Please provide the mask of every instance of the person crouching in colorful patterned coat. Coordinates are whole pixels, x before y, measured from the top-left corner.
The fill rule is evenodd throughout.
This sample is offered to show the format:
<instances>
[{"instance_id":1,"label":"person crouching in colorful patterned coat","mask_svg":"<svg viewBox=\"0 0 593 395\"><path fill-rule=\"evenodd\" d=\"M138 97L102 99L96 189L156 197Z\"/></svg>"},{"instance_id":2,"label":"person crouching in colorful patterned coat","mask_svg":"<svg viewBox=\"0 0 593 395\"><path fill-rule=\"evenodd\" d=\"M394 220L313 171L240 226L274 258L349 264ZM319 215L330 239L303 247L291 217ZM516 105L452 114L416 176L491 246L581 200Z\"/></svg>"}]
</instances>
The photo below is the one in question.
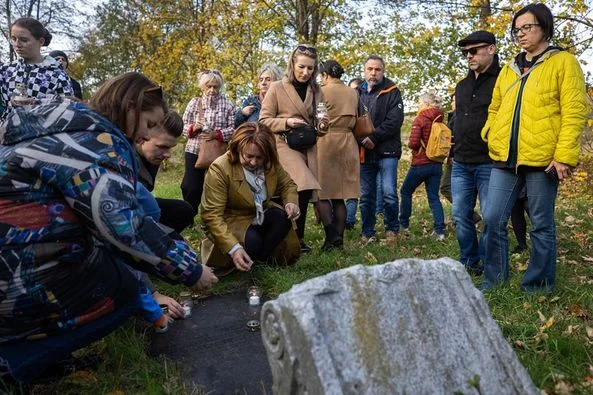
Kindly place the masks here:
<instances>
[{"instance_id":1,"label":"person crouching in colorful patterned coat","mask_svg":"<svg viewBox=\"0 0 593 395\"><path fill-rule=\"evenodd\" d=\"M127 265L156 274L171 283L182 283L195 290L208 288L218 280L208 268L201 266L195 253L185 242L170 239L153 219L145 214L137 198L137 166L134 150L128 140L137 140L136 131L146 129L138 124L145 122L142 104L145 98L158 88L151 83L147 88L143 88L138 102L132 104L127 114L129 128L125 135L107 120L80 103L64 98L45 99L31 109L16 106L0 130L0 373L19 382L31 382L45 376L67 358L71 352L105 336L125 322L140 306L139 284Z\"/></svg>"},{"instance_id":2,"label":"person crouching in colorful patterned coat","mask_svg":"<svg viewBox=\"0 0 593 395\"><path fill-rule=\"evenodd\" d=\"M43 26L40 22L32 18L19 18L11 25L10 36L11 46L20 58L10 63L0 66L0 94L6 106L0 120L4 122L15 106L34 104L37 99L47 98L56 95L72 96L74 93L68 76L61 67L60 63L50 56L43 56L40 51L41 47L50 45L52 35Z\"/></svg>"}]
</instances>

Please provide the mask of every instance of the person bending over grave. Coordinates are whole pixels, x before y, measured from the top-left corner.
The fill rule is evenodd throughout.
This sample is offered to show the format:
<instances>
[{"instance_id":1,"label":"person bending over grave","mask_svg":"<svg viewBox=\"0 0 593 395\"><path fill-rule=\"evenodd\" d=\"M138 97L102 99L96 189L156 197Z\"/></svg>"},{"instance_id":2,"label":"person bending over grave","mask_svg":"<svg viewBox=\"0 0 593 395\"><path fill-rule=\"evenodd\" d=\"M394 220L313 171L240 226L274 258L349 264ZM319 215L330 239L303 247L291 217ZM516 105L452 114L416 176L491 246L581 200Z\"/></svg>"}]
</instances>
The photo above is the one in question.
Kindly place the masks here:
<instances>
[{"instance_id":1,"label":"person bending over grave","mask_svg":"<svg viewBox=\"0 0 593 395\"><path fill-rule=\"evenodd\" d=\"M183 283L193 289L207 289L218 280L211 271L200 264L196 255L186 243L169 238L153 219L145 214L137 199L137 164L131 142L146 136L148 125L161 121L165 107L159 87L137 73L128 73L131 86L120 84L123 90L106 89L128 105L122 119L129 127L123 132L83 104L66 99L44 101L33 110L16 107L0 130L0 247L0 257L3 263L0 270L0 374L24 383L61 372L60 368L71 352L102 338L125 322L140 306L139 284L127 265L158 274L170 283Z\"/></svg>"},{"instance_id":2,"label":"person bending over grave","mask_svg":"<svg viewBox=\"0 0 593 395\"><path fill-rule=\"evenodd\" d=\"M204 262L227 272L236 269L243 271L250 270L253 262L266 262L270 260L280 263L291 263L298 258L300 251L299 242L290 222L299 218L300 214L296 185L279 163L274 136L266 126L256 123L248 122L239 126L231 138L228 152L214 161L206 174L201 206L201 217L208 238L202 242L202 254Z\"/></svg>"}]
</instances>

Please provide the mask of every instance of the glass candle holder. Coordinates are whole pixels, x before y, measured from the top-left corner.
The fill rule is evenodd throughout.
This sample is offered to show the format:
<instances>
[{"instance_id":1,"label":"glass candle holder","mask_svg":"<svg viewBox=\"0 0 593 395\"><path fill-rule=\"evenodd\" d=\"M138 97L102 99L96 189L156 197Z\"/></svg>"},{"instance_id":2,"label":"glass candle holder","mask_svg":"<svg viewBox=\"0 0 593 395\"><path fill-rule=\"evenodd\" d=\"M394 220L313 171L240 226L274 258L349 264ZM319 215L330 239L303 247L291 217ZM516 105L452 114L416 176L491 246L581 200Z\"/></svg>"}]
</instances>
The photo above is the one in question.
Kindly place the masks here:
<instances>
[{"instance_id":1,"label":"glass candle holder","mask_svg":"<svg viewBox=\"0 0 593 395\"><path fill-rule=\"evenodd\" d=\"M256 286L250 286L247 290L247 295L248 301L250 306L257 306L261 304L261 300L262 292L260 288Z\"/></svg>"},{"instance_id":2,"label":"glass candle holder","mask_svg":"<svg viewBox=\"0 0 593 395\"><path fill-rule=\"evenodd\" d=\"M187 292L181 292L179 295L179 302L183 308L184 309L185 317L186 318L191 316L193 302L191 293Z\"/></svg>"}]
</instances>

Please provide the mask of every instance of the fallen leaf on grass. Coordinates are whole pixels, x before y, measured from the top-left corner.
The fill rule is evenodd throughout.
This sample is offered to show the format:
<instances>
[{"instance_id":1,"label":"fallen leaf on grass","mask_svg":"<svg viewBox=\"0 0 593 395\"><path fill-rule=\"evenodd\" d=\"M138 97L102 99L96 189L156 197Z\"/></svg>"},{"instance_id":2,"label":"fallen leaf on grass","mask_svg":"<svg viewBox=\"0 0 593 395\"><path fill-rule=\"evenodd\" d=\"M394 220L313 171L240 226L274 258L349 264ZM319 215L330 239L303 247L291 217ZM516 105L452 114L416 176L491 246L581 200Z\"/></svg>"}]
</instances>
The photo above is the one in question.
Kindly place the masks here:
<instances>
[{"instance_id":1,"label":"fallen leaf on grass","mask_svg":"<svg viewBox=\"0 0 593 395\"><path fill-rule=\"evenodd\" d=\"M555 386L555 390L556 394L561 395L569 395L573 393L573 386L563 381L559 381Z\"/></svg>"},{"instance_id":2,"label":"fallen leaf on grass","mask_svg":"<svg viewBox=\"0 0 593 395\"><path fill-rule=\"evenodd\" d=\"M581 318L586 319L588 316L587 312L579 305L577 304L571 304L570 307L570 313L575 316Z\"/></svg>"},{"instance_id":3,"label":"fallen leaf on grass","mask_svg":"<svg viewBox=\"0 0 593 395\"><path fill-rule=\"evenodd\" d=\"M542 341L548 340L549 335L543 332L539 332L535 335L534 339L536 343L537 344L538 344ZM546 353L542 351L542 355L544 355Z\"/></svg>"},{"instance_id":4,"label":"fallen leaf on grass","mask_svg":"<svg viewBox=\"0 0 593 395\"><path fill-rule=\"evenodd\" d=\"M586 256L582 256L582 259L588 262L593 262L593 257Z\"/></svg>"},{"instance_id":5,"label":"fallen leaf on grass","mask_svg":"<svg viewBox=\"0 0 593 395\"><path fill-rule=\"evenodd\" d=\"M586 329L587 336L590 338L593 338L593 328L587 326Z\"/></svg>"},{"instance_id":6,"label":"fallen leaf on grass","mask_svg":"<svg viewBox=\"0 0 593 395\"><path fill-rule=\"evenodd\" d=\"M539 319L542 323L545 322L546 322L547 318L544 316L542 312L538 310L538 313L537 311L539 318Z\"/></svg>"},{"instance_id":7,"label":"fallen leaf on grass","mask_svg":"<svg viewBox=\"0 0 593 395\"><path fill-rule=\"evenodd\" d=\"M541 331L539 332L543 332L550 328L552 326L553 326L555 320L554 316L551 316L545 323L544 325L540 326L539 330Z\"/></svg>"},{"instance_id":8,"label":"fallen leaf on grass","mask_svg":"<svg viewBox=\"0 0 593 395\"><path fill-rule=\"evenodd\" d=\"M512 343L514 348L521 349L525 349L526 347L524 342L522 341L517 340Z\"/></svg>"},{"instance_id":9,"label":"fallen leaf on grass","mask_svg":"<svg viewBox=\"0 0 593 395\"><path fill-rule=\"evenodd\" d=\"M528 267L529 262L528 260L523 263L520 263L518 266L518 272L524 272L526 271Z\"/></svg>"},{"instance_id":10,"label":"fallen leaf on grass","mask_svg":"<svg viewBox=\"0 0 593 395\"><path fill-rule=\"evenodd\" d=\"M552 303L554 303L558 301L559 299L560 301L560 297L558 296L553 297L550 301Z\"/></svg>"},{"instance_id":11,"label":"fallen leaf on grass","mask_svg":"<svg viewBox=\"0 0 593 395\"><path fill-rule=\"evenodd\" d=\"M569 325L567 329L562 333L565 335L572 335L573 333L579 329L580 329L580 325Z\"/></svg>"},{"instance_id":12,"label":"fallen leaf on grass","mask_svg":"<svg viewBox=\"0 0 593 395\"><path fill-rule=\"evenodd\" d=\"M564 222L567 223L571 223L575 222L575 218L574 217L569 215L570 216L565 217Z\"/></svg>"},{"instance_id":13,"label":"fallen leaf on grass","mask_svg":"<svg viewBox=\"0 0 593 395\"><path fill-rule=\"evenodd\" d=\"M368 263L375 264L379 261L377 259L371 252L367 252L367 253L365 258Z\"/></svg>"},{"instance_id":14,"label":"fallen leaf on grass","mask_svg":"<svg viewBox=\"0 0 593 395\"><path fill-rule=\"evenodd\" d=\"M531 308L531 304L527 302L524 302L523 305L524 310L527 310Z\"/></svg>"}]
</instances>

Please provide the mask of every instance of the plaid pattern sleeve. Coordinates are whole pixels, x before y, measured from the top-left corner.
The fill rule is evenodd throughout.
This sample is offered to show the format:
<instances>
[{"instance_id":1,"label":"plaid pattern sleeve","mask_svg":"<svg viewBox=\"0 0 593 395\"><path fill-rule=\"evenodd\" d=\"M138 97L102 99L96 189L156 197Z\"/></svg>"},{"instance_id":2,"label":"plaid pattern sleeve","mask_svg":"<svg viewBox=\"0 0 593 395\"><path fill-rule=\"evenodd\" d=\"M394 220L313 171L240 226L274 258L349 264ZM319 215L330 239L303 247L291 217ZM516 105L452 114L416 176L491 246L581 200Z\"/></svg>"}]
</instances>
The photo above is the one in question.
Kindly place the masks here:
<instances>
[{"instance_id":1,"label":"plaid pattern sleeve","mask_svg":"<svg viewBox=\"0 0 593 395\"><path fill-rule=\"evenodd\" d=\"M183 136L188 136L188 128L192 125L196 123L199 114L198 109L199 98L192 98L188 104L182 118L184 123L183 132ZM190 152L196 155L199 147L197 138L188 138L187 143L185 148L185 152Z\"/></svg>"}]
</instances>

